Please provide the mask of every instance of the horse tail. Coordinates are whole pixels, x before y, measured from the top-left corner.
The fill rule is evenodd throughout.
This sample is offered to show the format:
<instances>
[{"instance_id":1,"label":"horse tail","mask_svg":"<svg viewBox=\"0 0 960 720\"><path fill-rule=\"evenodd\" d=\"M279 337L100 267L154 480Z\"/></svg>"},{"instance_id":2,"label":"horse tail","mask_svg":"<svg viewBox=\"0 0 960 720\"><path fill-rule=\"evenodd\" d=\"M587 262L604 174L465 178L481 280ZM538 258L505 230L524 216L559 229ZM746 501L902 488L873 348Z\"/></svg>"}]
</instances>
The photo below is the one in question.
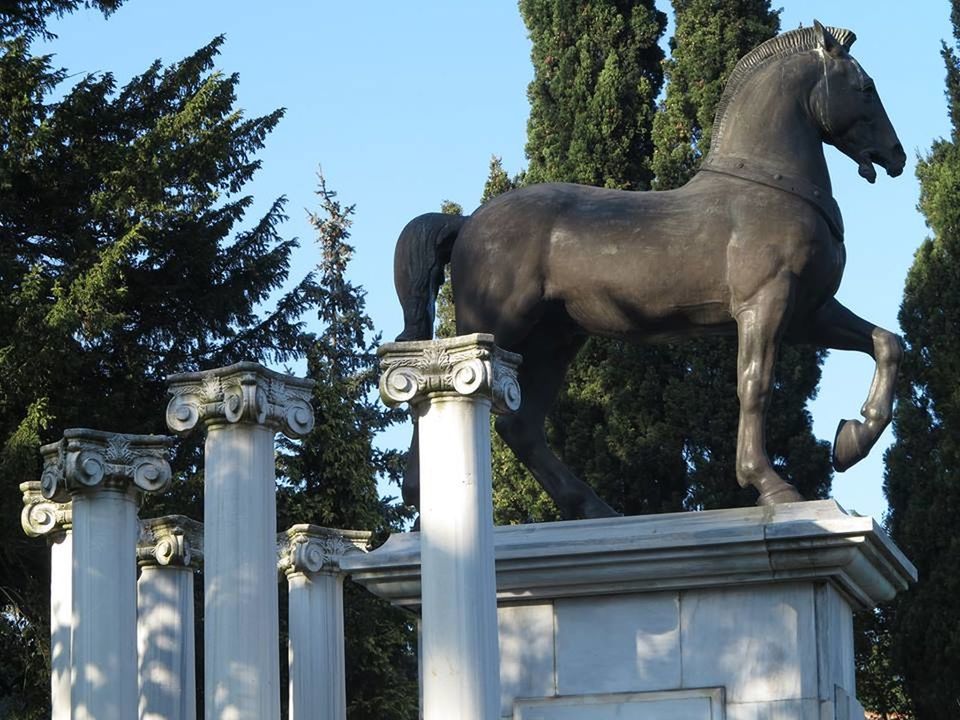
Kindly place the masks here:
<instances>
[{"instance_id":1,"label":"horse tail","mask_svg":"<svg viewBox=\"0 0 960 720\"><path fill-rule=\"evenodd\" d=\"M404 313L404 328L396 341L432 340L437 296L444 281L444 268L449 263L455 240L468 216L439 213L427 213L414 218L404 227L397 241L394 260L394 279L396 291Z\"/></svg>"}]
</instances>

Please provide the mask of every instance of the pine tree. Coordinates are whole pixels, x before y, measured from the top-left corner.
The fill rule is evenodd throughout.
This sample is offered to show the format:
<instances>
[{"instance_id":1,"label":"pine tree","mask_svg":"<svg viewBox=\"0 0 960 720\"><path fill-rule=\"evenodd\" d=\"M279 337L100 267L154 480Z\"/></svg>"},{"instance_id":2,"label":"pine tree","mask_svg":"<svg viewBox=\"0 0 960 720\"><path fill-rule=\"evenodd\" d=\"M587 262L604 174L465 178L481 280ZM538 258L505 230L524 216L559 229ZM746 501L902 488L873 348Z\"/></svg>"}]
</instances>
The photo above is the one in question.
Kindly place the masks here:
<instances>
[{"instance_id":1,"label":"pine tree","mask_svg":"<svg viewBox=\"0 0 960 720\"><path fill-rule=\"evenodd\" d=\"M365 292L348 281L345 274L354 249L348 244L354 207L342 205L320 175L318 192L321 214L310 214L321 256L315 301L322 330L307 349L308 376L316 381L313 400L316 419L315 429L301 442L288 445L278 500L279 528L306 522L334 528L357 528L373 530L378 545L392 532L401 530L406 514L393 500L378 497L378 478L398 480L400 467L398 452L380 450L373 444L378 433L403 418L403 412L385 409L375 396L379 374L376 349L381 342L365 309ZM412 617L348 582L344 598L347 673L348 715L353 720L408 720L416 715L418 701L417 686L416 635Z\"/></svg>"},{"instance_id":2,"label":"pine tree","mask_svg":"<svg viewBox=\"0 0 960 720\"><path fill-rule=\"evenodd\" d=\"M886 524L896 544L918 566L919 584L899 597L889 611L893 667L902 677L918 720L952 717L960 714L960 538L956 532L960 501L960 345L960 113L960 62L955 45L960 42L960 1L951 3L955 46L942 45L942 53L947 69L946 94L952 129L949 138L935 141L929 153L918 162L917 175L921 185L920 207L932 234L919 247L908 275L899 317L907 348L898 389L894 419L895 441L886 456L885 490L890 509Z\"/></svg>"},{"instance_id":3,"label":"pine tree","mask_svg":"<svg viewBox=\"0 0 960 720\"><path fill-rule=\"evenodd\" d=\"M46 57L31 55L29 37L44 35L43 18L82 5L64 0L6 5L0 30L24 34L0 36L0 473L8 480L0 486L0 685L4 717L31 717L44 712L49 692L42 667L46 664L47 552L42 543L24 537L17 521L21 501L16 484L40 476L38 444L58 438L65 427L84 426L129 432L165 432L166 374L250 359L284 362L300 351L300 316L312 293L313 279L303 279L263 313L264 304L287 283L290 254L296 243L279 237L277 226L284 219L283 198L276 200L262 217L243 223L253 200L242 191L260 165L255 156L282 112L247 119L235 106L236 76L224 76L213 69L221 38L169 68L158 62L119 89L110 73L85 76L55 102L68 76ZM195 482L178 484L178 506L200 507ZM195 446L184 445L177 457L178 470L196 462ZM93 2L106 11L120 3Z\"/></svg>"}]
</instances>

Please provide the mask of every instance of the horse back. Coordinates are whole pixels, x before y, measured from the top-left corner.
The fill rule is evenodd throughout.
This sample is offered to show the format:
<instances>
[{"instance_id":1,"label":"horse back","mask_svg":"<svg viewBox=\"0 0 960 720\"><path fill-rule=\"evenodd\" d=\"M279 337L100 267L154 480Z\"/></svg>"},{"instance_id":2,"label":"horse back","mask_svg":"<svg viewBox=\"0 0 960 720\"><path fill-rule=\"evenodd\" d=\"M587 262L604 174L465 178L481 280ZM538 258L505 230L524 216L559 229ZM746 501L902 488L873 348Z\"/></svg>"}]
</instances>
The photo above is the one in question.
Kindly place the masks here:
<instances>
[{"instance_id":1,"label":"horse back","mask_svg":"<svg viewBox=\"0 0 960 720\"><path fill-rule=\"evenodd\" d=\"M736 331L732 310L738 298L756 290L751 286L784 271L802 277L822 230L806 203L779 191L759 189L704 173L680 189L655 192L631 192L568 184L535 185L499 196L479 209L466 223L453 249L452 274L459 332L492 331L506 348L516 343L551 309L560 311L574 329L585 333L648 341L667 340L689 335L728 334ZM761 223L775 204L781 217L794 218L793 225L781 224L775 237Z\"/></svg>"}]
</instances>

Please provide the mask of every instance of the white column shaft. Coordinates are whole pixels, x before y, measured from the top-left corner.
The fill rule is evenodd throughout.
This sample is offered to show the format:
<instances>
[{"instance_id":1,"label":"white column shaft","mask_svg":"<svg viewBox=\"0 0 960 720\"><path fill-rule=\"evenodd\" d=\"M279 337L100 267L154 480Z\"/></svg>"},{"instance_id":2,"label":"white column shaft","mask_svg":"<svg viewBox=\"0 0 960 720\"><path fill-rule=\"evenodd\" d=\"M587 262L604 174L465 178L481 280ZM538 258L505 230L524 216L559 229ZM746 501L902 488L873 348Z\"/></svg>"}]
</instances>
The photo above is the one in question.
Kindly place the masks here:
<instances>
[{"instance_id":1,"label":"white column shaft","mask_svg":"<svg viewBox=\"0 0 960 720\"><path fill-rule=\"evenodd\" d=\"M495 720L499 714L499 666L493 538L490 441L489 432L490 403L488 399L441 396L430 399L419 417L420 442L423 692L424 720Z\"/></svg>"},{"instance_id":2,"label":"white column shaft","mask_svg":"<svg viewBox=\"0 0 960 720\"><path fill-rule=\"evenodd\" d=\"M140 692L139 703L139 719L144 720L196 720L194 619L193 600L194 579L191 567L150 565L142 568L137 586L138 600L138 649Z\"/></svg>"},{"instance_id":3,"label":"white column shaft","mask_svg":"<svg viewBox=\"0 0 960 720\"><path fill-rule=\"evenodd\" d=\"M72 575L73 543L72 530L66 530L62 537L51 543L50 549L51 571L50 596L51 668L51 695L52 707L51 720L70 720L71 652L72 598Z\"/></svg>"},{"instance_id":4,"label":"white column shaft","mask_svg":"<svg viewBox=\"0 0 960 720\"><path fill-rule=\"evenodd\" d=\"M73 720L129 720L137 715L136 587L136 546L138 531L134 492L100 489L89 493L78 493L73 498L73 583L72 680L71 699Z\"/></svg>"},{"instance_id":5,"label":"white column shaft","mask_svg":"<svg viewBox=\"0 0 960 720\"><path fill-rule=\"evenodd\" d=\"M235 424L218 424L210 427L206 438L204 522L205 642L205 715L208 720L279 720L279 643L277 585L275 473L274 468L274 428L242 422Z\"/></svg>"},{"instance_id":6,"label":"white column shaft","mask_svg":"<svg viewBox=\"0 0 960 720\"><path fill-rule=\"evenodd\" d=\"M343 578L339 574L322 573L293 573L288 577L289 595L289 720L345 720L346 714L343 609Z\"/></svg>"}]
</instances>

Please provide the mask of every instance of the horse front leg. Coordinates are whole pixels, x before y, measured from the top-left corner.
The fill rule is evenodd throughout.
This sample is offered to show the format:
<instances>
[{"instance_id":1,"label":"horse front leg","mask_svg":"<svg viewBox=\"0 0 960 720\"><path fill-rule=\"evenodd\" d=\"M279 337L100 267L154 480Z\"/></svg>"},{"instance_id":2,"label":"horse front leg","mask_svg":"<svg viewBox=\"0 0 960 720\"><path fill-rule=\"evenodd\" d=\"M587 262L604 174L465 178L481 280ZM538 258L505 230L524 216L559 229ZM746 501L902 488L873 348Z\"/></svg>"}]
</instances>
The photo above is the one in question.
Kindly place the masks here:
<instances>
[{"instance_id":1,"label":"horse front leg","mask_svg":"<svg viewBox=\"0 0 960 720\"><path fill-rule=\"evenodd\" d=\"M782 479L773 468L766 451L765 423L772 388L774 368L779 343L790 304L791 290L789 281L783 280L766 286L735 311L738 328L738 392L740 411L736 459L737 480L742 487L753 485L760 493L757 504L766 505L804 500L795 487Z\"/></svg>"},{"instance_id":2,"label":"horse front leg","mask_svg":"<svg viewBox=\"0 0 960 720\"><path fill-rule=\"evenodd\" d=\"M867 397L860 411L864 420L840 420L833 446L833 466L836 471L843 472L865 457L891 420L896 378L903 355L902 344L898 336L859 317L833 298L818 311L806 336L810 342L827 348L858 351L869 355L875 360L875 371Z\"/></svg>"}]
</instances>

